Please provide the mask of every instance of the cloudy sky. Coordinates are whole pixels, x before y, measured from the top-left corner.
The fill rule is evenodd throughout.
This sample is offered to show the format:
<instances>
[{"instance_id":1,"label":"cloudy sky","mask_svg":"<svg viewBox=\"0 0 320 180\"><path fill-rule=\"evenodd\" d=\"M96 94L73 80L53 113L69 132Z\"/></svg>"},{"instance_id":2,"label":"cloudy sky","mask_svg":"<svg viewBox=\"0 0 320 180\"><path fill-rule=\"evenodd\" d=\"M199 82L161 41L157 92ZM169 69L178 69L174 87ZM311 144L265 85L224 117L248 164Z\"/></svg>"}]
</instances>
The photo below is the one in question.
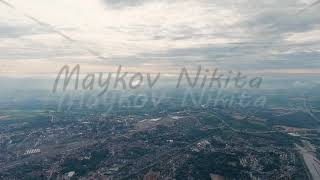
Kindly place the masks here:
<instances>
[{"instance_id":1,"label":"cloudy sky","mask_svg":"<svg viewBox=\"0 0 320 180\"><path fill-rule=\"evenodd\" d=\"M54 74L64 65L81 64L82 71L114 71L116 66L120 64L132 71L173 72L184 66L191 67L198 65L243 71L247 73L257 73L279 75L320 75L320 1L314 0L270 0L266 1L248 0L105 0L0 0L0 76L17 76Z\"/></svg>"}]
</instances>

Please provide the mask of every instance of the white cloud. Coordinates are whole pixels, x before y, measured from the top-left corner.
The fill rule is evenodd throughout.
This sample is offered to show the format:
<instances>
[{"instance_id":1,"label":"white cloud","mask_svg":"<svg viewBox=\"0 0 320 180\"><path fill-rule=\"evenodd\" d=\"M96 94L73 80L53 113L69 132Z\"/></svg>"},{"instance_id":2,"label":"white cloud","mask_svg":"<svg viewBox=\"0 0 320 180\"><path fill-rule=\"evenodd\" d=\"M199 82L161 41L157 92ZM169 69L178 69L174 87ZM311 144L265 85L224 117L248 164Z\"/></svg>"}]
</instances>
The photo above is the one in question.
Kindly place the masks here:
<instances>
[{"instance_id":1,"label":"white cloud","mask_svg":"<svg viewBox=\"0 0 320 180\"><path fill-rule=\"evenodd\" d=\"M316 29L304 32L295 33L291 33L287 35L286 40L287 41L291 43L313 43L317 42L320 43L320 28L318 29Z\"/></svg>"}]
</instances>

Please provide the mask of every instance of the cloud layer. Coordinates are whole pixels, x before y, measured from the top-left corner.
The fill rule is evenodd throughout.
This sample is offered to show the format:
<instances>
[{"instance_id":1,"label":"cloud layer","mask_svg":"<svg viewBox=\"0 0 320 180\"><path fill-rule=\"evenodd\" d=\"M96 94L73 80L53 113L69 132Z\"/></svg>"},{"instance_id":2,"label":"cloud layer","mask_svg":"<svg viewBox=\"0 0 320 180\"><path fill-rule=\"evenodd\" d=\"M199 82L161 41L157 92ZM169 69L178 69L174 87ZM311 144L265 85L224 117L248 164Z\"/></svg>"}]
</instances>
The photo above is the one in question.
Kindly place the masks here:
<instances>
[{"instance_id":1,"label":"cloud layer","mask_svg":"<svg viewBox=\"0 0 320 180\"><path fill-rule=\"evenodd\" d=\"M57 0L53 1L45 0L10 0L10 4L15 5L15 10L0 3L0 65L7 67L6 71L2 71L1 75L15 74L46 73L52 73L57 72L60 66L69 63L83 63L91 67L99 69L103 66L109 68L119 64L134 67L138 70L147 68L157 72L184 66L194 67L195 64L199 64L251 72L280 72L291 75L295 72L313 72L320 67L320 27L319 4L311 0L272 0L268 1L242 0L228 0L224 1L206 0L95 0L88 1L82 0ZM107 59L105 60L97 59L95 52ZM75 41L73 42L56 32L60 32ZM47 25L37 23L36 20L47 23ZM29 16L37 19L33 21Z\"/></svg>"}]
</instances>

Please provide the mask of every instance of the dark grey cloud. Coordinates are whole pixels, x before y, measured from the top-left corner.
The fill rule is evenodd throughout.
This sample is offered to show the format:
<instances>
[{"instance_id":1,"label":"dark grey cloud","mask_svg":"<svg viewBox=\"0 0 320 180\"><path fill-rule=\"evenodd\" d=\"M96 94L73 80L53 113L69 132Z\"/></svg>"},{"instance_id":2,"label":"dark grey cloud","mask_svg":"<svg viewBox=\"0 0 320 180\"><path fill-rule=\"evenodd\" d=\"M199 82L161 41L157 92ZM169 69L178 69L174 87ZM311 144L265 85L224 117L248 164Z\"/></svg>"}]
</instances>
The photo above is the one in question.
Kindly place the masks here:
<instances>
[{"instance_id":1,"label":"dark grey cloud","mask_svg":"<svg viewBox=\"0 0 320 180\"><path fill-rule=\"evenodd\" d=\"M253 27L260 27L260 28L263 33L267 32L281 34L291 32L300 32L307 31L315 27L316 26L320 25L320 16L316 16L315 14L306 14L304 15L302 14L298 16L289 12L283 11L270 11L268 12L264 12L256 16L251 18L247 23L248 28Z\"/></svg>"}]
</instances>

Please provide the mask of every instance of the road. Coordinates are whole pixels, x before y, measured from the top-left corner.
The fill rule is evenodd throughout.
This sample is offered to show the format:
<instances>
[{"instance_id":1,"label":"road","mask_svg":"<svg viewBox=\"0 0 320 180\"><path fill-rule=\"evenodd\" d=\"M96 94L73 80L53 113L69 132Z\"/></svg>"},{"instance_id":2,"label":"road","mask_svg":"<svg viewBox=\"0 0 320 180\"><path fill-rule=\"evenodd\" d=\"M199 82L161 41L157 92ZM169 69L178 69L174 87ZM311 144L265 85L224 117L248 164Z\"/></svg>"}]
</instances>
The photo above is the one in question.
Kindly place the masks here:
<instances>
[{"instance_id":1,"label":"road","mask_svg":"<svg viewBox=\"0 0 320 180\"><path fill-rule=\"evenodd\" d=\"M310 174L313 180L319 180L320 178L320 165L319 161L316 157L313 151L308 150L308 148L299 146L300 145L296 145L299 151L302 156L306 166L307 167Z\"/></svg>"}]
</instances>

